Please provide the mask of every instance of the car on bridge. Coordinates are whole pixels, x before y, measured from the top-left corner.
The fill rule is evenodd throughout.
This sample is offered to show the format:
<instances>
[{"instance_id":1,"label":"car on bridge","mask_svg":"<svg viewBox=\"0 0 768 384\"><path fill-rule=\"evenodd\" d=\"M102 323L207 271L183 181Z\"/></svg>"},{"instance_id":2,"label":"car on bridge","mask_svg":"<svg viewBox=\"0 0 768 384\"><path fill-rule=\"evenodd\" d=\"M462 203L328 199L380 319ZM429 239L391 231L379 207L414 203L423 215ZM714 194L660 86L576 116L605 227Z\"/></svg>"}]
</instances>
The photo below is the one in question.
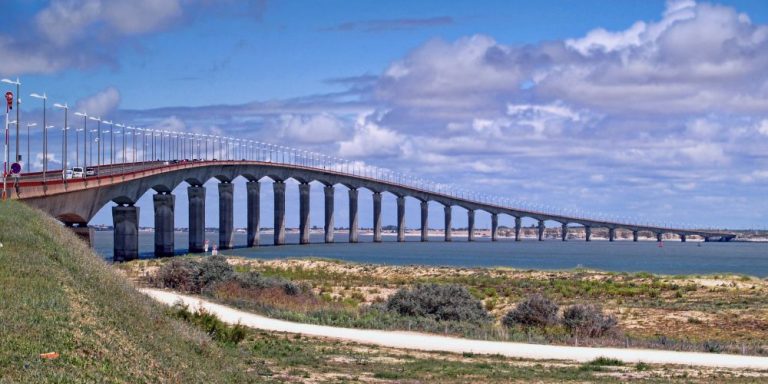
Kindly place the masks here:
<instances>
[{"instance_id":1,"label":"car on bridge","mask_svg":"<svg viewBox=\"0 0 768 384\"><path fill-rule=\"evenodd\" d=\"M97 169L93 167L86 167L85 170L85 176L96 176L98 173Z\"/></svg>"},{"instance_id":2,"label":"car on bridge","mask_svg":"<svg viewBox=\"0 0 768 384\"><path fill-rule=\"evenodd\" d=\"M83 178L84 176L84 169L81 167L74 167L71 169L72 173L72 178Z\"/></svg>"}]
</instances>

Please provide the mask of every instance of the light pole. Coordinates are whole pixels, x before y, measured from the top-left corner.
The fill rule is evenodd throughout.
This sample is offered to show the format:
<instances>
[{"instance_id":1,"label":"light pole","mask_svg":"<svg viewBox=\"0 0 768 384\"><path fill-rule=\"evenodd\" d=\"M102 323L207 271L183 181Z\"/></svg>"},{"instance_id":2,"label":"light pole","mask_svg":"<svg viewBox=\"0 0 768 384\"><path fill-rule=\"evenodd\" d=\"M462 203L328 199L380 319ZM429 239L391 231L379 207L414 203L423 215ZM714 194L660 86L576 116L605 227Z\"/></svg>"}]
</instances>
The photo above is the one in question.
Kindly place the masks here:
<instances>
[{"instance_id":1,"label":"light pole","mask_svg":"<svg viewBox=\"0 0 768 384\"><path fill-rule=\"evenodd\" d=\"M26 163L27 171L28 172L30 172L31 168L30 153L30 127L33 127L38 125L35 123L27 123L26 128L27 126L27 154L28 154Z\"/></svg>"},{"instance_id":2,"label":"light pole","mask_svg":"<svg viewBox=\"0 0 768 384\"><path fill-rule=\"evenodd\" d=\"M88 118L97 122L97 136L96 140L98 144L97 145L97 162L96 175L99 175L100 171L101 161L102 144L101 135L101 130L100 126L102 121L100 117L95 117L91 116ZM92 153L91 155L91 164L92 162Z\"/></svg>"},{"instance_id":3,"label":"light pole","mask_svg":"<svg viewBox=\"0 0 768 384\"><path fill-rule=\"evenodd\" d=\"M47 166L47 129L46 114L46 110L47 94L40 95L36 93L33 93L29 96L43 100L43 172L42 177L44 184L46 180Z\"/></svg>"},{"instance_id":4,"label":"light pole","mask_svg":"<svg viewBox=\"0 0 768 384\"><path fill-rule=\"evenodd\" d=\"M20 150L19 149L19 137L20 115L20 105L21 101L20 86L21 84L18 78L15 81L5 78L0 81L6 83L16 85L16 104L17 108L16 113L16 125L15 148L15 161L17 162L21 160L19 157ZM26 160L29 161L29 159Z\"/></svg>"},{"instance_id":5,"label":"light pole","mask_svg":"<svg viewBox=\"0 0 768 384\"><path fill-rule=\"evenodd\" d=\"M67 132L69 128L68 123L68 106L65 102L65 104L54 103L54 108L60 108L64 110L63 140L62 147L62 167L64 182L66 185L66 179L67 159Z\"/></svg>"},{"instance_id":6,"label":"light pole","mask_svg":"<svg viewBox=\"0 0 768 384\"><path fill-rule=\"evenodd\" d=\"M84 153L83 174L85 178L85 169L87 165L86 163L87 157L86 159L87 147L87 135L88 137L87 130L87 124L88 116L86 112L75 112L75 115L78 116L83 117L83 126L82 130L84 133ZM76 163L79 163L79 143L78 148L76 156ZM76 141L79 142L77 138L76 137ZM77 129L76 132L80 132Z\"/></svg>"},{"instance_id":7,"label":"light pole","mask_svg":"<svg viewBox=\"0 0 768 384\"><path fill-rule=\"evenodd\" d=\"M102 121L102 124L103 123L110 126L110 129L104 132L105 133L109 133L110 135L110 167L113 163L112 158L113 140L112 140L114 128L114 123L111 121ZM106 150L106 145L102 146L102 163L106 164L106 157L104 153ZM111 166L110 168L110 174L111 172Z\"/></svg>"}]
</instances>

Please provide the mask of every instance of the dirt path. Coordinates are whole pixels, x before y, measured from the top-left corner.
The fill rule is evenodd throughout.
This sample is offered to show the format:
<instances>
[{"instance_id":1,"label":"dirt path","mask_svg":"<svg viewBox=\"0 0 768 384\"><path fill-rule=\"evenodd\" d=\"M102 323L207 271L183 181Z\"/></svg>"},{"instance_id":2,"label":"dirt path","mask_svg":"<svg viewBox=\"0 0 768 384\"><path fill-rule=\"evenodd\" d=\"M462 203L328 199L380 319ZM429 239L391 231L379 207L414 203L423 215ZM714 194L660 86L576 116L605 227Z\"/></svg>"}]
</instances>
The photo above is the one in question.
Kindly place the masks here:
<instances>
[{"instance_id":1,"label":"dirt path","mask_svg":"<svg viewBox=\"0 0 768 384\"><path fill-rule=\"evenodd\" d=\"M231 324L239 323L246 326L263 330L296 333L313 336L335 338L367 344L398 348L428 351L438 351L458 353L468 352L480 354L497 354L509 357L531 359L589 361L599 357L615 358L627 363L646 362L644 363L687 365L730 368L747 368L768 370L768 357L636 349L574 347L474 340L417 333L413 332L353 329L298 323L273 319L206 301L200 298L156 289L139 289L143 293L168 306L180 301L189 306L192 311L201 307L217 316L222 320Z\"/></svg>"}]
</instances>

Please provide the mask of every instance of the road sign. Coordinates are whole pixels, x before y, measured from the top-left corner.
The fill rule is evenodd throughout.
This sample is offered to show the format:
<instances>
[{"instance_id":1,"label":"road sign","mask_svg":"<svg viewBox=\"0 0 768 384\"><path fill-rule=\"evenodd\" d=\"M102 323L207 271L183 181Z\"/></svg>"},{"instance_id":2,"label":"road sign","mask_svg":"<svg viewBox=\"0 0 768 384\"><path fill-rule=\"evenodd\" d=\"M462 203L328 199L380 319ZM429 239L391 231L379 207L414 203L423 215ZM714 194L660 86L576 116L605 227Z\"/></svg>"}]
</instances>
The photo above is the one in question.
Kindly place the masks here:
<instances>
[{"instance_id":1,"label":"road sign","mask_svg":"<svg viewBox=\"0 0 768 384\"><path fill-rule=\"evenodd\" d=\"M21 166L20 164L16 162L11 165L11 173L14 174L19 174L21 171Z\"/></svg>"}]
</instances>

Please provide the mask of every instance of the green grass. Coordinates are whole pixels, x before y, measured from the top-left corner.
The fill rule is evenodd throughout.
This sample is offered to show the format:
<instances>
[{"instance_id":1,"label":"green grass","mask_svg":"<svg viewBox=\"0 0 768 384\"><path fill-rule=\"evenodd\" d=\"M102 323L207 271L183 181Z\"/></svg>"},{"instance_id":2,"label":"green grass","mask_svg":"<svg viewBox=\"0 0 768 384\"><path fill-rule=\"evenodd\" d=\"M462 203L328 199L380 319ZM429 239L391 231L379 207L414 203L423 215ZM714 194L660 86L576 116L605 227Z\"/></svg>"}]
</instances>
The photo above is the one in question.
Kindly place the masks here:
<instances>
[{"instance_id":1,"label":"green grass","mask_svg":"<svg viewBox=\"0 0 768 384\"><path fill-rule=\"evenodd\" d=\"M15 201L0 205L0 294L0 383L19 382L188 382L253 381L253 377L245 374L245 365L231 348L220 346L199 330L169 316L166 309L138 292L123 278L67 229L42 213ZM53 360L40 359L39 354L56 351L61 357Z\"/></svg>"}]
</instances>

